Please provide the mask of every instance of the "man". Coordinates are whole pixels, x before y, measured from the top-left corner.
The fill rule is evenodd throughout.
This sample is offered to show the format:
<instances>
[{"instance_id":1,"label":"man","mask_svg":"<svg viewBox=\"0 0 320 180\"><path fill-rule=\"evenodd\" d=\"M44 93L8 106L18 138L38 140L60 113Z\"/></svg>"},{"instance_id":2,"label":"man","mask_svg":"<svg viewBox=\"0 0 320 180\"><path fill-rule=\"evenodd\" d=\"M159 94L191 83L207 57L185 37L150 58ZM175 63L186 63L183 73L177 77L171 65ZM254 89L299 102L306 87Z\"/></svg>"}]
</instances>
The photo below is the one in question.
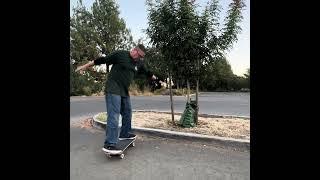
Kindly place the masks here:
<instances>
[{"instance_id":1,"label":"man","mask_svg":"<svg viewBox=\"0 0 320 180\"><path fill-rule=\"evenodd\" d=\"M120 153L121 150L116 147L118 140L127 139L132 139L137 138L135 134L130 133L131 129L131 125L132 113L131 103L129 94L128 89L133 79L136 74L144 73L145 74L153 79L157 79L150 71L145 68L140 59L144 58L145 54L145 47L141 43L130 51L126 51L122 50L116 51L105 57L101 57L82 66L80 66L75 70L81 72L90 66L104 64L113 66L108 76L108 80L106 82L105 97L107 109L107 119L106 138L104 144L103 151L110 153ZM119 117L120 113L122 117L122 125L119 137L118 136L118 131Z\"/></svg>"}]
</instances>

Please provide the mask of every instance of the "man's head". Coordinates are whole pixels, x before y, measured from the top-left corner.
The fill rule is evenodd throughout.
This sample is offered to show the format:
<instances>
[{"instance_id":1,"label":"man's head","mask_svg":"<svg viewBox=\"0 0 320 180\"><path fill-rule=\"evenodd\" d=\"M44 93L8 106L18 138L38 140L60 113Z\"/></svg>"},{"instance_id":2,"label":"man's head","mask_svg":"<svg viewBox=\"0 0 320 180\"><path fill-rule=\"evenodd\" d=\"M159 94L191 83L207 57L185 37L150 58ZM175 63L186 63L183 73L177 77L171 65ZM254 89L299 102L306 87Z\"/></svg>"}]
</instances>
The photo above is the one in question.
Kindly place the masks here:
<instances>
[{"instance_id":1,"label":"man's head","mask_svg":"<svg viewBox=\"0 0 320 180\"><path fill-rule=\"evenodd\" d=\"M130 56L136 61L140 59L144 58L145 54L145 50L146 51L144 46L142 44L138 44L137 46L130 51Z\"/></svg>"}]
</instances>

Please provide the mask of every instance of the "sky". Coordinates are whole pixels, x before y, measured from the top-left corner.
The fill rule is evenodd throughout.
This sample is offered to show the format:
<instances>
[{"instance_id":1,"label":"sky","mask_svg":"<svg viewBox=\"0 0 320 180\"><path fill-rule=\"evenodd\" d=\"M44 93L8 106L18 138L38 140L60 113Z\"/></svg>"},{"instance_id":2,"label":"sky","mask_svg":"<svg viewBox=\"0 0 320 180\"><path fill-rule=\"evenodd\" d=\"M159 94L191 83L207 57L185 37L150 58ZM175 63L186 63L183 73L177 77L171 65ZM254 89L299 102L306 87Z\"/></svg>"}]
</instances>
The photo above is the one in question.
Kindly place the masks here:
<instances>
[{"instance_id":1,"label":"sky","mask_svg":"<svg viewBox=\"0 0 320 180\"><path fill-rule=\"evenodd\" d=\"M235 74L241 76L245 73L250 66L250 0L245 0L246 7L243 12L243 18L241 24L240 22L241 31L238 35L238 41L234 43L233 47L230 51L226 53L227 60L228 60L234 73ZM116 0L117 4L119 5L120 17L124 19L126 23L127 28L129 28L133 37L135 41L141 38L145 39L146 35L141 31L147 28L147 24L148 22L147 18L148 14L147 7L145 4L145 0ZM232 0L220 0L218 4L222 7L221 12L221 23L223 19L224 19L228 5ZM195 0L195 3L200 6L198 10L201 12L202 9L206 4L209 0ZM84 5L89 9L95 0L82 0ZM72 7L76 6L78 0L70 0L70 17L72 14Z\"/></svg>"}]
</instances>

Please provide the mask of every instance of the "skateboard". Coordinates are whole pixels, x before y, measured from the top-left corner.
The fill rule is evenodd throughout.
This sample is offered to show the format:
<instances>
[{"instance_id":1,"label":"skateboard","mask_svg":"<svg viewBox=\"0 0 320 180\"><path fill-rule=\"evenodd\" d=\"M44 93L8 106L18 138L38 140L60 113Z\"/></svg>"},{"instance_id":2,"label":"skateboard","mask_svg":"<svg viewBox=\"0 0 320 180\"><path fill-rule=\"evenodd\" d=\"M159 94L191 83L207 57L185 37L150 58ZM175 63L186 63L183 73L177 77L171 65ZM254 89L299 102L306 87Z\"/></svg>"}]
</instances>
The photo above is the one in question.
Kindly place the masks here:
<instances>
[{"instance_id":1,"label":"skateboard","mask_svg":"<svg viewBox=\"0 0 320 180\"><path fill-rule=\"evenodd\" d=\"M117 143L116 147L122 150L120 151L122 152L114 154L113 152L111 155L111 153L103 151L107 156L107 157L111 158L113 156L118 156L122 159L123 159L125 155L124 156L124 152L128 147L132 146L133 148L135 145L135 140L137 139L126 139L124 140L119 140L118 145Z\"/></svg>"}]
</instances>

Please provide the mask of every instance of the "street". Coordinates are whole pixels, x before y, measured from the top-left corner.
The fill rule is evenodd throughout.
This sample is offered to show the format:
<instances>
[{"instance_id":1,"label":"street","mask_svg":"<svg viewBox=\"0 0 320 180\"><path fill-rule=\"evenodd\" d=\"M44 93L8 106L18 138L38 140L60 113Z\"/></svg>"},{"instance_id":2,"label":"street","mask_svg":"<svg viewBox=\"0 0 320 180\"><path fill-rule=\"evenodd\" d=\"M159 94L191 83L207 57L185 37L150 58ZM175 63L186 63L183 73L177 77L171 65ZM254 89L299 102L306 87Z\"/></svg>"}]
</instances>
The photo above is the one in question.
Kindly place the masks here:
<instances>
[{"instance_id":1,"label":"street","mask_svg":"<svg viewBox=\"0 0 320 180\"><path fill-rule=\"evenodd\" d=\"M202 92L199 96L199 113L208 114L229 115L242 116L246 116L250 117L250 93L234 93L212 92ZM106 111L106 106L104 97L70 97L70 117L91 116L97 113L101 112ZM170 96L132 96L131 98L133 110L150 110L167 111L171 111L170 102ZM186 97L180 96L174 96L174 112L183 112L186 102ZM193 95L192 98L196 98Z\"/></svg>"},{"instance_id":2,"label":"street","mask_svg":"<svg viewBox=\"0 0 320 180\"><path fill-rule=\"evenodd\" d=\"M107 158L101 149L104 138L104 132L99 130L92 129L90 130L71 127L70 140L70 172L71 180L112 180L116 179L149 180L164 180L168 179L183 180L193 179L202 180L213 179L217 180L222 179L250 179L250 156L249 152L234 151L227 148L215 147L209 144L184 140L168 139L138 134L135 147L131 147L125 151L125 158L121 159L117 157Z\"/></svg>"}]
</instances>

